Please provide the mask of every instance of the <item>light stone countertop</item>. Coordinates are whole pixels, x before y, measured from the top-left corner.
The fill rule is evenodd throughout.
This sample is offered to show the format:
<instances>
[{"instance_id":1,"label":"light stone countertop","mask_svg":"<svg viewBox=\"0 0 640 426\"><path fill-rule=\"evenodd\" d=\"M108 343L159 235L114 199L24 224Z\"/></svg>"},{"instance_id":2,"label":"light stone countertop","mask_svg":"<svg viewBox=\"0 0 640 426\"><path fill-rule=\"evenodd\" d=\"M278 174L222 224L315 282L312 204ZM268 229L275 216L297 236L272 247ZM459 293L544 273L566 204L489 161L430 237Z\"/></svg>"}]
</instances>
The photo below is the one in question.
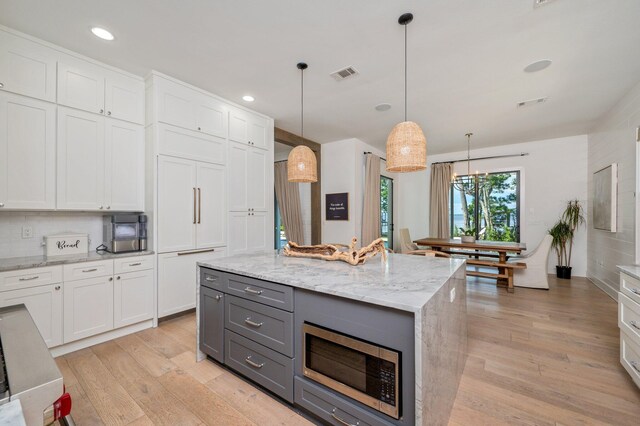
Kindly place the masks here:
<instances>
[{"instance_id":1,"label":"light stone countertop","mask_svg":"<svg viewBox=\"0 0 640 426\"><path fill-rule=\"evenodd\" d=\"M353 266L341 261L329 261L290 257L273 252L269 253L248 253L217 259L207 262L198 262L198 265L218 270L319 292L411 312L419 312L459 268L464 268L464 260L394 254L389 254L386 262L382 263L380 255L370 259L363 265Z\"/></svg>"},{"instance_id":2,"label":"light stone countertop","mask_svg":"<svg viewBox=\"0 0 640 426\"><path fill-rule=\"evenodd\" d=\"M48 257L43 255L38 256L7 258L0 258L0 272L49 266L78 263L132 257L155 254L153 251L148 250L146 251L140 251L114 254L110 253L99 254L93 251L85 255L75 255Z\"/></svg>"},{"instance_id":3,"label":"light stone countertop","mask_svg":"<svg viewBox=\"0 0 640 426\"><path fill-rule=\"evenodd\" d=\"M640 265L617 265L617 268L621 271L635 278L640 280Z\"/></svg>"}]
</instances>

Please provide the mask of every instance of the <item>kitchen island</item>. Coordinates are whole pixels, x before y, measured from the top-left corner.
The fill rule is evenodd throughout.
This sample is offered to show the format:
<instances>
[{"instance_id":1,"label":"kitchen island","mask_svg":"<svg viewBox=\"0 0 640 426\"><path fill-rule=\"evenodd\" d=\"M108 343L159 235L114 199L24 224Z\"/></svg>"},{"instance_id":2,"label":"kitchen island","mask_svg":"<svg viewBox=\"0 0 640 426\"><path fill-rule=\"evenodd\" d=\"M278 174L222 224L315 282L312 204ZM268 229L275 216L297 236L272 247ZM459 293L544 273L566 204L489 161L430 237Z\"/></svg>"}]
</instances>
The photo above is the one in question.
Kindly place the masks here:
<instances>
[{"instance_id":1,"label":"kitchen island","mask_svg":"<svg viewBox=\"0 0 640 426\"><path fill-rule=\"evenodd\" d=\"M345 263L287 257L274 252L238 255L198 264L198 335L199 361L208 355L268 389L281 398L331 424L428 425L446 424L454 401L466 358L467 331L466 308L465 263L461 260L390 254L386 262L377 257L356 268ZM349 359L353 354L335 352L336 346L308 333L310 329L339 336L338 342L350 347L376 348L382 353L396 354L396 361L377 360L375 386L384 390L372 392L370 383L359 385L339 359ZM333 372L322 369L322 362L311 365L314 344L320 344L318 351L332 352L334 367L340 377L326 378Z\"/></svg>"}]
</instances>

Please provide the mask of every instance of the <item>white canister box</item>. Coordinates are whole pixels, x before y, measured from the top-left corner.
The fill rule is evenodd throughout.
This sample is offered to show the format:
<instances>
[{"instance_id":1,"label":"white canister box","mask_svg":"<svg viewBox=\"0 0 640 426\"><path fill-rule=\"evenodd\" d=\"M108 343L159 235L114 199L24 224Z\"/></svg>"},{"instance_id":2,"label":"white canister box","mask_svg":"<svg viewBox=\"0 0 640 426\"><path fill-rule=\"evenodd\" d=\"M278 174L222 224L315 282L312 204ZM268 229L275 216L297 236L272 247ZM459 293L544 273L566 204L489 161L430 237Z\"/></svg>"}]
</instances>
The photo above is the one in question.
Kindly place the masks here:
<instances>
[{"instance_id":1,"label":"white canister box","mask_svg":"<svg viewBox=\"0 0 640 426\"><path fill-rule=\"evenodd\" d=\"M89 234L78 234L68 233L66 234L59 234L46 236L44 237L45 243L45 253L47 257L56 256L79 255L88 255Z\"/></svg>"}]
</instances>

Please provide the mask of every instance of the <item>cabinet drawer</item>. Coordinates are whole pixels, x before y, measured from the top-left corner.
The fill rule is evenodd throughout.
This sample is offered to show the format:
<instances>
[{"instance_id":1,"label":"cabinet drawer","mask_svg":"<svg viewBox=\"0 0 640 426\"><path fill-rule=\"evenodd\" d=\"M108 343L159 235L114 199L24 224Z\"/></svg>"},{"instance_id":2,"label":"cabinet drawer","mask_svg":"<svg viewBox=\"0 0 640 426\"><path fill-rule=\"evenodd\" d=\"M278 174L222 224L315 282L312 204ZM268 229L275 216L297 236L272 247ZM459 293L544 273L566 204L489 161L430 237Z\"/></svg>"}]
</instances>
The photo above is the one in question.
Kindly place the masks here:
<instances>
[{"instance_id":1,"label":"cabinet drawer","mask_svg":"<svg viewBox=\"0 0 640 426\"><path fill-rule=\"evenodd\" d=\"M618 294L619 303L618 320L619 318L618 324L621 330L625 332L637 345L640 345L640 305L636 303L622 293Z\"/></svg>"},{"instance_id":2,"label":"cabinet drawer","mask_svg":"<svg viewBox=\"0 0 640 426\"><path fill-rule=\"evenodd\" d=\"M620 359L621 363L631 376L638 387L640 387L640 345L634 343L632 339L623 331L620 334Z\"/></svg>"},{"instance_id":3,"label":"cabinet drawer","mask_svg":"<svg viewBox=\"0 0 640 426\"><path fill-rule=\"evenodd\" d=\"M4 291L27 288L50 284L58 283L62 282L62 266L52 266L48 267L26 269L4 272L0 273L0 292Z\"/></svg>"},{"instance_id":4,"label":"cabinet drawer","mask_svg":"<svg viewBox=\"0 0 640 426\"><path fill-rule=\"evenodd\" d=\"M287 357L228 330L225 330L225 364L250 379L263 386L275 394L289 402L293 402L293 359Z\"/></svg>"},{"instance_id":5,"label":"cabinet drawer","mask_svg":"<svg viewBox=\"0 0 640 426\"><path fill-rule=\"evenodd\" d=\"M227 296L225 303L225 327L241 335L279 352L289 357L293 357L293 314L288 312L258 303L232 296Z\"/></svg>"},{"instance_id":6,"label":"cabinet drawer","mask_svg":"<svg viewBox=\"0 0 640 426\"><path fill-rule=\"evenodd\" d=\"M393 426L391 423L347 401L344 397L340 397L309 381L299 377L295 377L295 404L301 406L319 417L330 424L342 426L346 424L364 426Z\"/></svg>"},{"instance_id":7,"label":"cabinet drawer","mask_svg":"<svg viewBox=\"0 0 640 426\"><path fill-rule=\"evenodd\" d=\"M148 256L139 256L127 258L119 259L114 259L114 274L138 271L152 269L154 268L153 254Z\"/></svg>"},{"instance_id":8,"label":"cabinet drawer","mask_svg":"<svg viewBox=\"0 0 640 426\"><path fill-rule=\"evenodd\" d=\"M632 300L639 304L640 304L640 280L639 280L624 273L620 273L620 291Z\"/></svg>"},{"instance_id":9,"label":"cabinet drawer","mask_svg":"<svg viewBox=\"0 0 640 426\"><path fill-rule=\"evenodd\" d=\"M239 297L255 301L291 312L293 311L293 288L278 284L237 275L227 274L228 281L227 284L227 292Z\"/></svg>"},{"instance_id":10,"label":"cabinet drawer","mask_svg":"<svg viewBox=\"0 0 640 426\"><path fill-rule=\"evenodd\" d=\"M206 268L200 267L200 285L202 286L221 291L224 291L227 285L227 275L218 271Z\"/></svg>"},{"instance_id":11,"label":"cabinet drawer","mask_svg":"<svg viewBox=\"0 0 640 426\"><path fill-rule=\"evenodd\" d=\"M113 274L113 260L104 261L86 262L74 264L63 265L63 273L64 281L71 281L95 277L107 276Z\"/></svg>"}]
</instances>

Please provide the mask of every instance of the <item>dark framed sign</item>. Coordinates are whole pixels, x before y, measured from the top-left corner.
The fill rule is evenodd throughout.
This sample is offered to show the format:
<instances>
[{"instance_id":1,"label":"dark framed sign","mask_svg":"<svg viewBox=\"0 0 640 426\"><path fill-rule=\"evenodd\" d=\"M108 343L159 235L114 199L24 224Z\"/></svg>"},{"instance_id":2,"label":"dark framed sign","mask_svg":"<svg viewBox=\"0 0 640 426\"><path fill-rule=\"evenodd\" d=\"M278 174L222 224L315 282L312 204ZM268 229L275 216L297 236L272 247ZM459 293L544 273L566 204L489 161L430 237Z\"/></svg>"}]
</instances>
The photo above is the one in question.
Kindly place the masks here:
<instances>
[{"instance_id":1,"label":"dark framed sign","mask_svg":"<svg viewBox=\"0 0 640 426\"><path fill-rule=\"evenodd\" d=\"M325 206L326 210L325 214L326 220L338 220L349 221L349 193L334 193L332 194L326 194Z\"/></svg>"}]
</instances>

